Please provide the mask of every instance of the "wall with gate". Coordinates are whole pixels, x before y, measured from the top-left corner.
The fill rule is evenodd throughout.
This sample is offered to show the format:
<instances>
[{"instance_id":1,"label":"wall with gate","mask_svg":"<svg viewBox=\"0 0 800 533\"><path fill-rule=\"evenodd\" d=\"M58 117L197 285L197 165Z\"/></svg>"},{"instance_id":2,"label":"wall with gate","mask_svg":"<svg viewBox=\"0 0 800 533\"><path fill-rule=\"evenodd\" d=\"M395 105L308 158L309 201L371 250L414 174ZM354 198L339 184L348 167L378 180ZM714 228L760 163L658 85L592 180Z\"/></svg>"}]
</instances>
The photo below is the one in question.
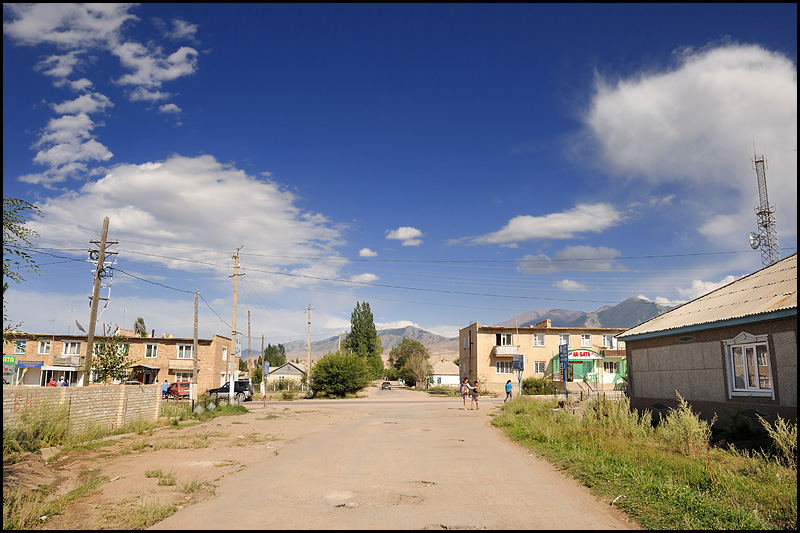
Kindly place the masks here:
<instances>
[{"instance_id":1,"label":"wall with gate","mask_svg":"<svg viewBox=\"0 0 800 533\"><path fill-rule=\"evenodd\" d=\"M22 412L27 408L50 408L63 404L67 405L71 429L80 430L90 421L112 430L124 426L137 420L156 421L159 415L161 396L161 384L149 385L91 385L87 387L57 387L3 386L3 428L14 426L19 420Z\"/></svg>"}]
</instances>

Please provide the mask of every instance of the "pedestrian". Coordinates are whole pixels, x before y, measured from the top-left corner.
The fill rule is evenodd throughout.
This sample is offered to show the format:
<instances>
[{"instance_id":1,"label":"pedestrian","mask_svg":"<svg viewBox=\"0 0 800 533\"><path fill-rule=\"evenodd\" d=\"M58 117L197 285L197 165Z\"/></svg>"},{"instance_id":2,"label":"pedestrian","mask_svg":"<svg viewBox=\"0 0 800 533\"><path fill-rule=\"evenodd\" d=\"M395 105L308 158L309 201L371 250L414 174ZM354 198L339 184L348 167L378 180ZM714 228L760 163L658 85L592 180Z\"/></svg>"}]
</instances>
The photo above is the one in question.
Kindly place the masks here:
<instances>
[{"instance_id":1,"label":"pedestrian","mask_svg":"<svg viewBox=\"0 0 800 533\"><path fill-rule=\"evenodd\" d=\"M70 386L69 382L70 381L65 379L63 385L64 387L68 387Z\"/></svg>"},{"instance_id":2,"label":"pedestrian","mask_svg":"<svg viewBox=\"0 0 800 533\"><path fill-rule=\"evenodd\" d=\"M165 379L162 385L162 399L166 399L169 386L169 385L168 381Z\"/></svg>"},{"instance_id":3,"label":"pedestrian","mask_svg":"<svg viewBox=\"0 0 800 533\"><path fill-rule=\"evenodd\" d=\"M474 382L474 386L469 388L472 390L472 397L471 406L470 410L472 410L472 404L476 405L475 409L479 411L479 404L478 406L479 397L478 382L476 379Z\"/></svg>"},{"instance_id":4,"label":"pedestrian","mask_svg":"<svg viewBox=\"0 0 800 533\"><path fill-rule=\"evenodd\" d=\"M64 378L62 375L59 379L58 384L59 387L63 387L64 385Z\"/></svg>"},{"instance_id":5,"label":"pedestrian","mask_svg":"<svg viewBox=\"0 0 800 533\"><path fill-rule=\"evenodd\" d=\"M469 397L469 388L468 379L469 378L465 377L462 382L461 387L461 393L463 401L463 406L464 410L467 410L466 406L468 395Z\"/></svg>"},{"instance_id":6,"label":"pedestrian","mask_svg":"<svg viewBox=\"0 0 800 533\"><path fill-rule=\"evenodd\" d=\"M511 380L508 380L505 387L506 393L506 398L504 399L504 403L508 400L512 399L512 387Z\"/></svg>"},{"instance_id":7,"label":"pedestrian","mask_svg":"<svg viewBox=\"0 0 800 533\"><path fill-rule=\"evenodd\" d=\"M54 379L51 377L48 383L48 386L51 387L55 387L56 385Z\"/></svg>"}]
</instances>

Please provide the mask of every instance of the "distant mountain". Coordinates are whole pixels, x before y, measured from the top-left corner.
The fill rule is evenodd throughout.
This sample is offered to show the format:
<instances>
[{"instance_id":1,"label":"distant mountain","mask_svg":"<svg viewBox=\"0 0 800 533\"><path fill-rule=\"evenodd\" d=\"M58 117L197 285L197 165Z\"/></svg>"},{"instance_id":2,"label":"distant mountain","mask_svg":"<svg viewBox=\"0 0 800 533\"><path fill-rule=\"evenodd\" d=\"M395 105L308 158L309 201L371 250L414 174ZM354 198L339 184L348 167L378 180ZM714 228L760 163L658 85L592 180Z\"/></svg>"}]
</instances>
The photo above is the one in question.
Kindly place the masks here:
<instances>
[{"instance_id":1,"label":"distant mountain","mask_svg":"<svg viewBox=\"0 0 800 533\"><path fill-rule=\"evenodd\" d=\"M513 318L494 325L501 326L514 326L515 322L521 327L532 326L544 319L550 319L552 327L589 327L612 328L631 328L665 312L673 308L672 306L665 306L637 297L631 297L614 306L604 306L593 312L570 311L565 309L549 310L534 310L517 316L516 322Z\"/></svg>"}]
</instances>

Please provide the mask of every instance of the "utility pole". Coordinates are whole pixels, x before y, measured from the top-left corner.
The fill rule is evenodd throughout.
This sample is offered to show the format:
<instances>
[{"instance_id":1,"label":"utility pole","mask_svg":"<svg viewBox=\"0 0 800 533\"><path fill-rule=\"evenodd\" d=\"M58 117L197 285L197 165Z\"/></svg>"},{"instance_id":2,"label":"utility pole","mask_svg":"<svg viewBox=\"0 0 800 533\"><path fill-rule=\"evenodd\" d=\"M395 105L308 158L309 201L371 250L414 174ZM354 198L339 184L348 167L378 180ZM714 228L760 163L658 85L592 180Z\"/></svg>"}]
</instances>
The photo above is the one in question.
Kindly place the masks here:
<instances>
[{"instance_id":1,"label":"utility pole","mask_svg":"<svg viewBox=\"0 0 800 533\"><path fill-rule=\"evenodd\" d=\"M192 400L197 400L198 394L198 358L199 354L198 331L198 290L195 291L194 306L194 321L193 344L193 377L191 387L191 396Z\"/></svg>"},{"instance_id":2,"label":"utility pole","mask_svg":"<svg viewBox=\"0 0 800 533\"><path fill-rule=\"evenodd\" d=\"M93 352L94 336L97 318L97 311L99 299L99 294L104 265L109 218L104 217L95 276L91 306L90 321L89 331L87 335L87 351L84 366L84 386L88 386L89 382Z\"/></svg>"},{"instance_id":3,"label":"utility pole","mask_svg":"<svg viewBox=\"0 0 800 533\"><path fill-rule=\"evenodd\" d=\"M237 306L237 302L239 267L239 252L243 246L242 244L236 251L233 256L235 261L233 278L234 278L233 308L232 325L232 344L231 356L228 363L229 379L229 401L233 401L234 391L234 373L237 369L234 368L232 373L231 368L231 363L235 363L236 359L236 352L237 332L236 328Z\"/></svg>"},{"instance_id":4,"label":"utility pole","mask_svg":"<svg viewBox=\"0 0 800 533\"><path fill-rule=\"evenodd\" d=\"M248 308L248 373L250 378L252 379L252 362L251 341L251 326L250 315L250 311Z\"/></svg>"},{"instance_id":5,"label":"utility pole","mask_svg":"<svg viewBox=\"0 0 800 533\"><path fill-rule=\"evenodd\" d=\"M306 379L307 384L306 391L306 398L310 398L311 370L311 320L310 315L312 308L310 303L307 309L308 313L308 351Z\"/></svg>"}]
</instances>

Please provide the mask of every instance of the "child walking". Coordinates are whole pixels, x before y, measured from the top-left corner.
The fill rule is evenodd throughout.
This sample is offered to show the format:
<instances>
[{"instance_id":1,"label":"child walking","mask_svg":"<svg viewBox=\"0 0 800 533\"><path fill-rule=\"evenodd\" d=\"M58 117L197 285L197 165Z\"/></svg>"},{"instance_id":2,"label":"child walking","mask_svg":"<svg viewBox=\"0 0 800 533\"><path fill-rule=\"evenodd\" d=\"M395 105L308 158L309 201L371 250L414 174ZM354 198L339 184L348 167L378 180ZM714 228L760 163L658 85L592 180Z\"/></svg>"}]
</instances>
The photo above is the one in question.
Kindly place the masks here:
<instances>
[{"instance_id":1,"label":"child walking","mask_svg":"<svg viewBox=\"0 0 800 533\"><path fill-rule=\"evenodd\" d=\"M479 410L479 404L478 406L479 398L478 382L476 379L474 382L474 386L469 388L472 390L472 398L470 410L472 410L472 406L474 403L476 411L477 410Z\"/></svg>"}]
</instances>

